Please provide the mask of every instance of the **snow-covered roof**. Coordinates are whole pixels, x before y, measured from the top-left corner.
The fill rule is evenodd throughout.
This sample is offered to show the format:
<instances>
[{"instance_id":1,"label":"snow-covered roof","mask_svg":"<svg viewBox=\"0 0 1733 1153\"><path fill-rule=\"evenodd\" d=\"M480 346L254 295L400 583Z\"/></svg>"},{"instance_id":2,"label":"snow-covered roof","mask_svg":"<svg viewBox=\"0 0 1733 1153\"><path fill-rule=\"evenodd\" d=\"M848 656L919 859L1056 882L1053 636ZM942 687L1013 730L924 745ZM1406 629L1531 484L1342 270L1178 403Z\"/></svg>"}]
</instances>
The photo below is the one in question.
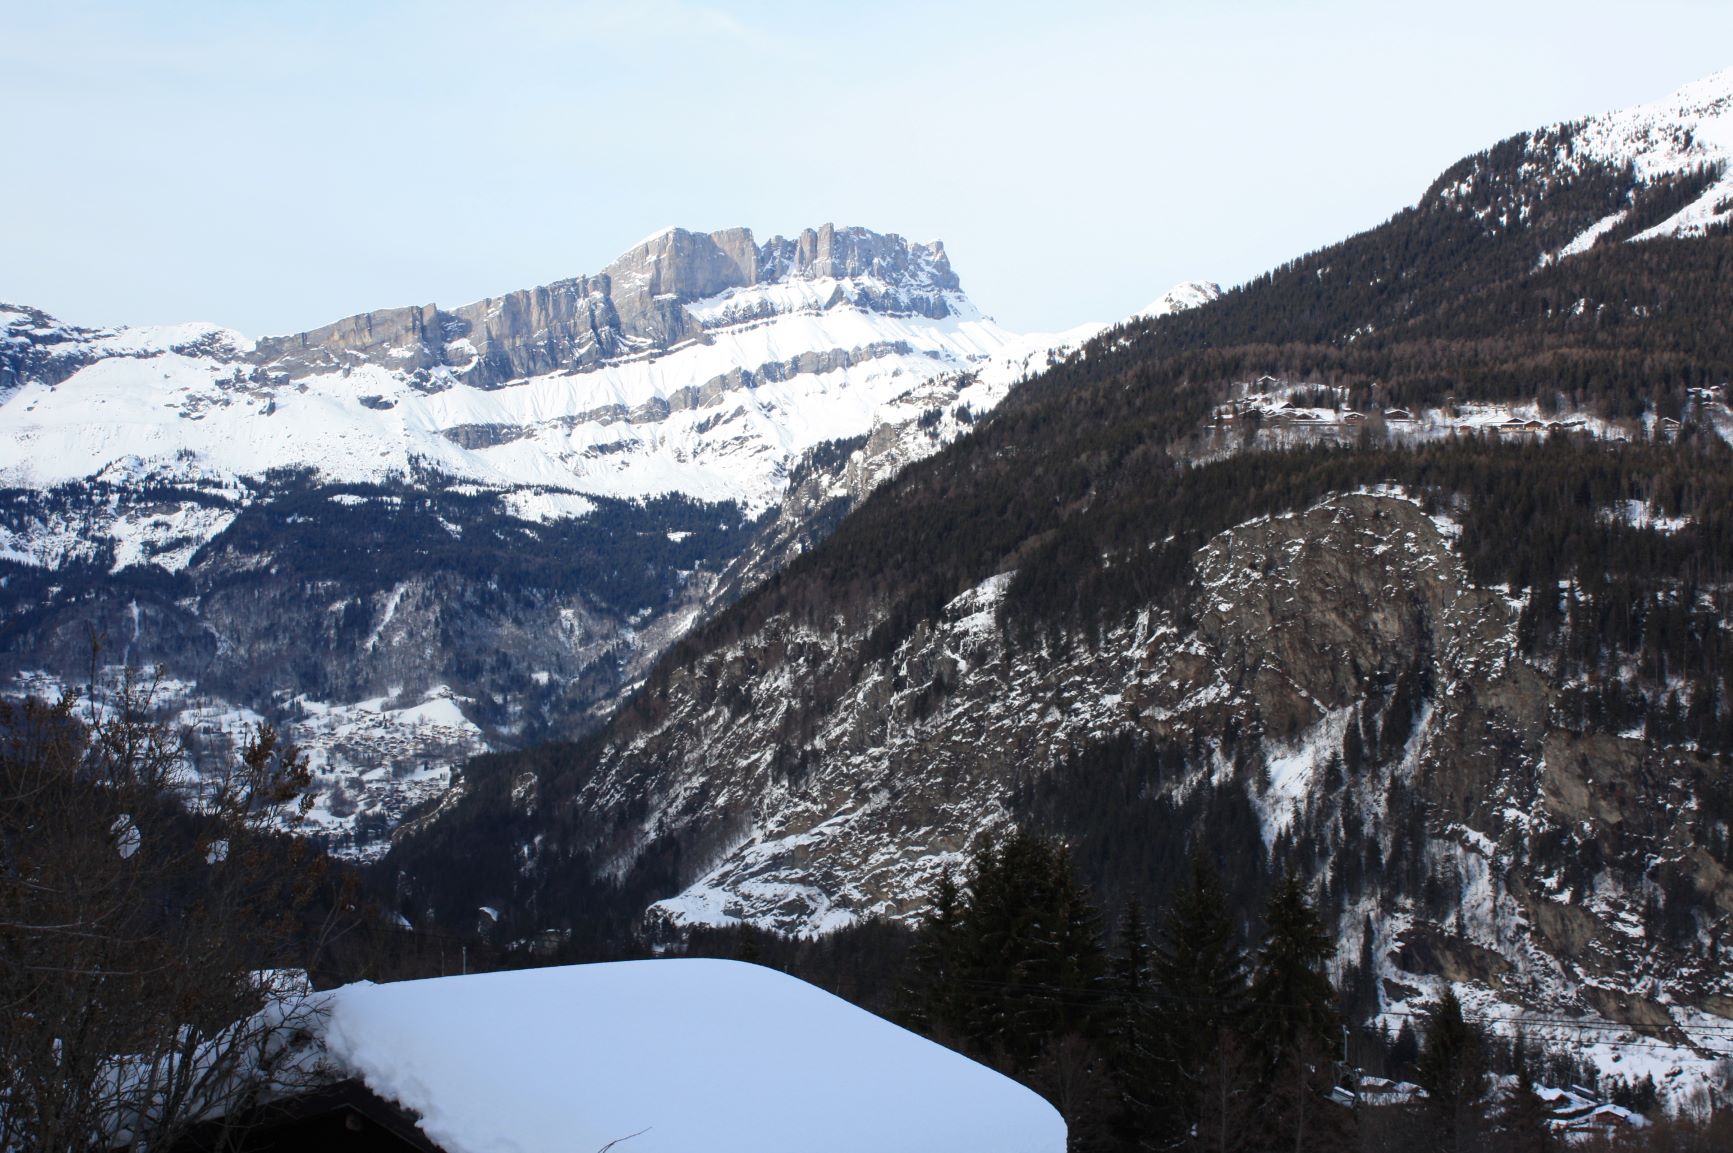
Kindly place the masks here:
<instances>
[{"instance_id":1,"label":"snow-covered roof","mask_svg":"<svg viewBox=\"0 0 1733 1153\"><path fill-rule=\"evenodd\" d=\"M743 963L700 959L669 959L536 969L385 984L355 984L330 993L321 1032L333 1071L358 1077L369 1089L419 1115L422 1131L449 1153L590 1153L624 1137L616 1153L809 1153L953 1151L1063 1153L1067 1129L1057 1112L1030 1089L787 974Z\"/></svg>"}]
</instances>

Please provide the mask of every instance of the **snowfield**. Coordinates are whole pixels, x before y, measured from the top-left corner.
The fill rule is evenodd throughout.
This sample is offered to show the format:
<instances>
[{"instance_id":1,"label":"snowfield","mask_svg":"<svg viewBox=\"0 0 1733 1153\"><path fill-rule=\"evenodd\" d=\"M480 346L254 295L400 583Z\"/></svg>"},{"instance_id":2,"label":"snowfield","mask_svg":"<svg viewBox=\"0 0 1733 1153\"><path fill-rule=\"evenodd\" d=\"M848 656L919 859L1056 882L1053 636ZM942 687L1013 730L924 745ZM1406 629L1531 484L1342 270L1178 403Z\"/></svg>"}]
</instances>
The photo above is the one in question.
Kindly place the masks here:
<instances>
[{"instance_id":1,"label":"snowfield","mask_svg":"<svg viewBox=\"0 0 1733 1153\"><path fill-rule=\"evenodd\" d=\"M1562 152L1551 161L1565 171L1588 159L1616 165L1633 164L1639 179L1649 183L1703 166L1726 165L1733 157L1733 71L1732 67L1686 85L1662 100L1589 118L1576 129L1569 153ZM1635 242L1657 237L1703 235L1708 228L1733 221L1733 170L1709 185L1696 199L1665 220L1630 238ZM1586 251L1605 233L1623 221L1627 210L1621 210L1596 223L1560 251L1542 259L1544 263Z\"/></svg>"},{"instance_id":2,"label":"snowfield","mask_svg":"<svg viewBox=\"0 0 1733 1153\"><path fill-rule=\"evenodd\" d=\"M985 316L960 292L947 292L945 317L888 314L854 303L866 281L824 279L733 290L686 306L706 326L705 339L611 362L585 372L560 371L484 389L465 383L462 369L440 367L426 381L385 358L291 381L240 360L254 346L239 335L201 325L91 333L34 326L23 313L9 312L8 340L53 335L92 361L56 385L28 379L0 399L0 479L17 487L49 487L114 469L147 476L171 468L204 476L255 477L275 468L313 468L328 483L376 482L426 469L489 488L552 494L525 507L531 519L584 515L579 492L629 498L677 493L708 501L737 501L753 516L781 500L787 466L809 448L917 419L931 402L919 387L940 377L954 378L956 391L941 402L985 413L1019 380L1100 330L1095 324L1058 334L1017 335Z\"/></svg>"}]
</instances>

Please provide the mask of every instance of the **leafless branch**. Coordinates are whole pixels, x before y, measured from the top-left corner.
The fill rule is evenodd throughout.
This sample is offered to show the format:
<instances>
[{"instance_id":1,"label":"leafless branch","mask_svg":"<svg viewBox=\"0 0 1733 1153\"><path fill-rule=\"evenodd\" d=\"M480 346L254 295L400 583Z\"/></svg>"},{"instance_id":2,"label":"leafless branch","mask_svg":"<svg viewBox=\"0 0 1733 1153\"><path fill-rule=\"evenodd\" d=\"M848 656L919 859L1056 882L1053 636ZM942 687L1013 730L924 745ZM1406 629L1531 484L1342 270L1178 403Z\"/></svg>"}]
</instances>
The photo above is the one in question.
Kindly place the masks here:
<instances>
[{"instance_id":1,"label":"leafless branch","mask_svg":"<svg viewBox=\"0 0 1733 1153\"><path fill-rule=\"evenodd\" d=\"M596 1153L607 1153L615 1147L623 1142L630 1140L649 1131L654 1126L650 1126L628 1135L612 1140L600 1148Z\"/></svg>"}]
</instances>

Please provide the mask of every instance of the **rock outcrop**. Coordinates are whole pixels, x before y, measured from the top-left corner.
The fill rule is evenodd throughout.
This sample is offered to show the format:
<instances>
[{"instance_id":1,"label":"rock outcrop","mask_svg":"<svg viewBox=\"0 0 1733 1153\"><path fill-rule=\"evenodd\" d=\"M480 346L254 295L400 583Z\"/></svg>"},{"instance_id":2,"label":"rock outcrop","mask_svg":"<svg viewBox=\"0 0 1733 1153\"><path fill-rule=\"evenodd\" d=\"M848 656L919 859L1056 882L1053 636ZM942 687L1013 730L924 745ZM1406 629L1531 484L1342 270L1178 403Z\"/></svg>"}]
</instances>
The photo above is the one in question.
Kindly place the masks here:
<instances>
[{"instance_id":1,"label":"rock outcrop","mask_svg":"<svg viewBox=\"0 0 1733 1153\"><path fill-rule=\"evenodd\" d=\"M760 247L748 228L732 228L703 235L674 227L647 239L592 277L579 277L480 301L447 311L432 305L367 312L308 332L258 341L254 362L292 380L366 362L410 371L447 368L467 383L483 388L558 371L578 372L626 357L654 355L704 337L713 324L755 319L750 309L774 311L774 302L755 300L742 309L724 310L708 325L684 306L741 288L779 282L838 281L821 306L847 303L877 311L943 318L956 307L947 295L961 290L941 243L916 244L897 236L827 224L793 238L773 237Z\"/></svg>"},{"instance_id":2,"label":"rock outcrop","mask_svg":"<svg viewBox=\"0 0 1733 1153\"><path fill-rule=\"evenodd\" d=\"M630 886L646 872L680 891L650 905L645 922L652 937L675 938L690 925L744 922L790 934L819 933L869 916L911 922L924 912L939 873L964 867L972 849L1013 823L1043 823L1088 848L1104 837L1184 844L1213 811L1246 813L1234 854L1297 853L1318 863L1343 962L1370 959L1356 986L1399 1023L1453 982L1487 1015L1537 1015L1530 1037L1555 1040L1546 1025L1566 1013L1663 1032L1687 1066L1696 1059L1689 1027L1723 1013L1733 989L1711 952L1639 926L1657 919L1656 889L1694 884L1714 918L1733 912L1733 879L1704 846L1696 798L1713 785L1716 764L1690 750L1562 724L1559 683L1518 653L1519 603L1471 581L1454 547L1457 525L1399 493L1341 493L1300 512L1257 518L1218 535L1192 556L1193 586L1182 610L1145 608L1085 635L1017 641L998 616L1010 574L995 575L920 624L891 652L874 656L878 614L842 603L770 616L746 634L697 649L669 668L574 766L514 779L511 794L528 837L508 849L526 870L555 877L575 859ZM1148 748L1162 768L1120 791L1086 775L1106 749ZM399 866L417 870L414 838L397 847ZM1105 812L1087 797L1108 798L1129 816Z\"/></svg>"}]
</instances>

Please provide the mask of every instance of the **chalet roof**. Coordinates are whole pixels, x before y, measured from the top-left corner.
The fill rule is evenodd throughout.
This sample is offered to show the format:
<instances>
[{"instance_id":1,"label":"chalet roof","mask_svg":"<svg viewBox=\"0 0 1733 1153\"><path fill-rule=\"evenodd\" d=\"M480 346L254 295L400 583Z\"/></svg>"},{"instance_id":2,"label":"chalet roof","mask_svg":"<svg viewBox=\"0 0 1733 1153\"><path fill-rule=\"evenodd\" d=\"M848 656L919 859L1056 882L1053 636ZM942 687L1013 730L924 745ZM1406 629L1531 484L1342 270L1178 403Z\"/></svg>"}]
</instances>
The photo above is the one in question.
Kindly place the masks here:
<instances>
[{"instance_id":1,"label":"chalet roof","mask_svg":"<svg viewBox=\"0 0 1733 1153\"><path fill-rule=\"evenodd\" d=\"M1008 1149L1064 1153L1066 1126L1051 1105L1006 1077L786 974L734 961L668 959L526 970L377 985L362 982L330 993L320 1033L332 1068L420 1118L419 1127L445 1153L485 1153L504 1148L530 1153L594 1150L632 1134L629 1153L782 1153Z\"/></svg>"}]
</instances>

